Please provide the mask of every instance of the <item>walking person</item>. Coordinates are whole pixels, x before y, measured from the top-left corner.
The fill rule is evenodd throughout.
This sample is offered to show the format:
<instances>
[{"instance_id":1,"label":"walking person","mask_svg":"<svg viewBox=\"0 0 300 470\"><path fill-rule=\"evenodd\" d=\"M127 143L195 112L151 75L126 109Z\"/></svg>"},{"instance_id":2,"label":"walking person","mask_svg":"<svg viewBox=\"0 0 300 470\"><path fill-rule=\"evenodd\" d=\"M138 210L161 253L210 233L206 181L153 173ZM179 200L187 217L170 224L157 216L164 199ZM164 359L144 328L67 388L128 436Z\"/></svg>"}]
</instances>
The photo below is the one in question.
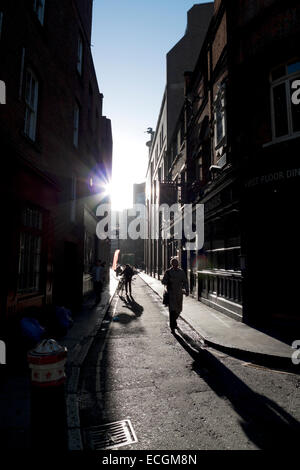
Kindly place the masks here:
<instances>
[{"instance_id":1,"label":"walking person","mask_svg":"<svg viewBox=\"0 0 300 470\"><path fill-rule=\"evenodd\" d=\"M185 295L188 296L189 294L189 288L187 278L185 272L179 267L179 263L177 258L171 258L171 267L165 273L163 277L162 282L167 288L169 296L169 312L170 328L173 334L177 325L177 320L182 310L183 296L182 288L186 289L185 290Z\"/></svg>"},{"instance_id":2,"label":"walking person","mask_svg":"<svg viewBox=\"0 0 300 470\"><path fill-rule=\"evenodd\" d=\"M123 274L125 281L125 285L126 295L128 295L128 289L129 291L130 297L132 293L131 290L131 283L134 272L130 265L128 264L126 264L125 269L124 269L122 274Z\"/></svg>"},{"instance_id":3,"label":"walking person","mask_svg":"<svg viewBox=\"0 0 300 470\"><path fill-rule=\"evenodd\" d=\"M122 275L123 271L121 266L119 265L118 265L115 271L117 277Z\"/></svg>"},{"instance_id":4,"label":"walking person","mask_svg":"<svg viewBox=\"0 0 300 470\"><path fill-rule=\"evenodd\" d=\"M95 297L95 305L96 305L100 302L101 298L102 290L103 286L104 268L102 265L101 260L97 260L95 265L92 270L92 274L93 282Z\"/></svg>"}]
</instances>

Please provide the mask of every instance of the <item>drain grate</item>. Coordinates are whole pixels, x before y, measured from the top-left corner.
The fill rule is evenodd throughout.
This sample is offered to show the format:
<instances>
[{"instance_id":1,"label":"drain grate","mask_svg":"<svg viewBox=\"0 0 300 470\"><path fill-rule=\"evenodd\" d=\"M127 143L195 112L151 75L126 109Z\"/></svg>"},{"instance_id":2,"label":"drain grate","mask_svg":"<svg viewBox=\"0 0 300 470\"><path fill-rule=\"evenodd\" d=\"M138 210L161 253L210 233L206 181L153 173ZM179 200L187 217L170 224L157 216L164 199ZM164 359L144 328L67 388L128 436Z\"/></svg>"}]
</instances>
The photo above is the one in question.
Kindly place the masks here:
<instances>
[{"instance_id":1,"label":"drain grate","mask_svg":"<svg viewBox=\"0 0 300 470\"><path fill-rule=\"evenodd\" d=\"M125 420L102 425L96 426L91 427L84 430L84 435L86 446L91 449L96 450L112 449L118 447L135 443L138 441L130 420Z\"/></svg>"}]
</instances>

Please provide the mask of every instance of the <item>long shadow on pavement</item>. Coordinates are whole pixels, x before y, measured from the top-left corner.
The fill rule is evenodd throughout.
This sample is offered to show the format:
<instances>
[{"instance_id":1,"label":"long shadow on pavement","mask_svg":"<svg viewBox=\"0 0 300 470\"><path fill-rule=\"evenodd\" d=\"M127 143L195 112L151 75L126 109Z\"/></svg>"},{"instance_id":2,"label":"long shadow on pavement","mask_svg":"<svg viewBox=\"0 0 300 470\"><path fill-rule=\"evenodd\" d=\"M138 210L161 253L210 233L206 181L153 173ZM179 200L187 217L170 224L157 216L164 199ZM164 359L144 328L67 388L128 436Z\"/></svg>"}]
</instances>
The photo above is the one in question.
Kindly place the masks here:
<instances>
[{"instance_id":1,"label":"long shadow on pavement","mask_svg":"<svg viewBox=\"0 0 300 470\"><path fill-rule=\"evenodd\" d=\"M296 449L300 441L300 423L276 403L266 397L255 392L241 380L209 351L201 348L189 340L191 339L179 329L180 335L175 332L174 336L181 345L190 355L194 359L193 370L219 395L229 399L234 409L241 416L240 424L245 433L256 446L261 449L273 449L273 450L285 448Z\"/></svg>"},{"instance_id":2,"label":"long shadow on pavement","mask_svg":"<svg viewBox=\"0 0 300 470\"><path fill-rule=\"evenodd\" d=\"M132 295L128 296L126 296L125 301L126 304L125 307L126 308L130 309L136 316L140 316L143 312L144 310L143 306L137 303L134 299Z\"/></svg>"},{"instance_id":3,"label":"long shadow on pavement","mask_svg":"<svg viewBox=\"0 0 300 470\"><path fill-rule=\"evenodd\" d=\"M134 313L135 316L122 312L123 313L118 313L116 316L112 317L112 321L119 322L125 324L129 323L137 319L142 314L144 309L143 306L137 303L132 296L130 296L126 295L126 297L122 296L119 296L120 300L121 300L125 303L121 307L127 309Z\"/></svg>"}]
</instances>

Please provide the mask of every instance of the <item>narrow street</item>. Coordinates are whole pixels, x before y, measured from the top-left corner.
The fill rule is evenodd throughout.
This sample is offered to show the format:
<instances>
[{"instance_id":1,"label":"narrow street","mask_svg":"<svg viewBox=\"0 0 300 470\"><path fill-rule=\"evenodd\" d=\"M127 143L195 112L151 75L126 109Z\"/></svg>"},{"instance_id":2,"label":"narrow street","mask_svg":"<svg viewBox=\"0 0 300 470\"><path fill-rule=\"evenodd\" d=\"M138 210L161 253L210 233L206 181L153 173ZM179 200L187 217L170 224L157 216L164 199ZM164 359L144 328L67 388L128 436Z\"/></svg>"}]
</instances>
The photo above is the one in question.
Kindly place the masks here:
<instances>
[{"instance_id":1,"label":"narrow street","mask_svg":"<svg viewBox=\"0 0 300 470\"><path fill-rule=\"evenodd\" d=\"M115 297L81 369L79 392L81 430L85 449L95 448L88 428L129 419L137 438L137 442L123 446L122 450L180 450L293 448L299 440L300 400L299 388L300 384L299 376L251 365L202 346L200 338L183 321L179 319L179 332L175 336L171 334L168 324L168 312L157 295L138 276L133 283L133 300Z\"/></svg>"}]
</instances>

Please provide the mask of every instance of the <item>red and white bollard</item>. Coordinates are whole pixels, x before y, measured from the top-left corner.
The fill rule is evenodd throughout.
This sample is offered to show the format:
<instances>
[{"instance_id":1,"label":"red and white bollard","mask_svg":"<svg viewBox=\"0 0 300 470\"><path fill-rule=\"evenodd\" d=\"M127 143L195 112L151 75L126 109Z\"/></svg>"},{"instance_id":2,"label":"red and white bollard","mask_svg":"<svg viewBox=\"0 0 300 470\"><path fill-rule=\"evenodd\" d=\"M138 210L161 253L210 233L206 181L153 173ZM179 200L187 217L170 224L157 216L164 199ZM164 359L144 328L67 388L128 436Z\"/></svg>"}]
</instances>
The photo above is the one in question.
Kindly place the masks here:
<instances>
[{"instance_id":1,"label":"red and white bollard","mask_svg":"<svg viewBox=\"0 0 300 470\"><path fill-rule=\"evenodd\" d=\"M36 348L28 352L27 356L30 370L31 368L31 432L32 448L48 450L55 448L56 449L66 450L67 435L66 420L66 409L64 388L64 384L66 377L65 370L65 366L67 355L67 349L59 344L53 339L46 339L39 343Z\"/></svg>"},{"instance_id":2,"label":"red and white bollard","mask_svg":"<svg viewBox=\"0 0 300 470\"><path fill-rule=\"evenodd\" d=\"M45 339L37 345L37 347L29 352L27 356L30 369L31 369L31 381L32 385L42 387L48 387L61 385L66 380L65 370L65 366L67 355L67 348L60 345L53 339Z\"/></svg>"}]
</instances>

